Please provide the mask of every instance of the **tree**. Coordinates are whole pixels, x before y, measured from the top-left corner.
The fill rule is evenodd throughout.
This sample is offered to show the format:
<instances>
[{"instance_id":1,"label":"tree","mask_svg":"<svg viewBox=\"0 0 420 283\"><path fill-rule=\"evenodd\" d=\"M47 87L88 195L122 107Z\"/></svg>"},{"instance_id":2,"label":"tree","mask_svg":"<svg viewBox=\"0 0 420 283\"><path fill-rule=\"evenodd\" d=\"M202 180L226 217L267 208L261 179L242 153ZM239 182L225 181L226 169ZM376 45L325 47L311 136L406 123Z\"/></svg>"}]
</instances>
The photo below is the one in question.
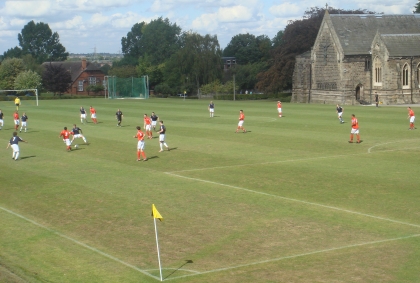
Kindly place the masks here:
<instances>
[{"instance_id":1,"label":"tree","mask_svg":"<svg viewBox=\"0 0 420 283\"><path fill-rule=\"evenodd\" d=\"M19 74L25 70L25 67L22 59L14 58L9 58L11 59L6 59L1 63L0 68L0 89L3 89L10 90L14 89L14 83L16 78Z\"/></svg>"},{"instance_id":2,"label":"tree","mask_svg":"<svg viewBox=\"0 0 420 283\"><path fill-rule=\"evenodd\" d=\"M20 73L19 74L16 78L14 84L14 89L18 90L19 89L38 89L41 85L41 76L37 73L31 70L27 70Z\"/></svg>"},{"instance_id":3,"label":"tree","mask_svg":"<svg viewBox=\"0 0 420 283\"><path fill-rule=\"evenodd\" d=\"M254 63L259 61L268 59L271 46L271 41L266 35L262 35L257 37L251 34L247 33L248 34L240 34L233 37L227 46L223 51L223 56L228 57L235 57L238 64L243 64Z\"/></svg>"},{"instance_id":4,"label":"tree","mask_svg":"<svg viewBox=\"0 0 420 283\"><path fill-rule=\"evenodd\" d=\"M40 64L47 61L62 61L66 60L69 54L65 49L65 48L59 41L59 36L57 32L52 32L48 24L41 22L35 24L33 20L27 23L22 30L18 35L18 40L22 50L23 54L31 54Z\"/></svg>"},{"instance_id":5,"label":"tree","mask_svg":"<svg viewBox=\"0 0 420 283\"><path fill-rule=\"evenodd\" d=\"M290 22L286 27L282 39L282 44L278 45L272 52L271 65L267 71L261 73L257 75L258 81L256 87L267 92L277 92L292 88L292 78L296 56L310 50L314 43L325 12L325 8L312 7L305 12L303 19ZM327 11L331 14L371 14L375 13L365 10L342 10L329 7Z\"/></svg>"},{"instance_id":6,"label":"tree","mask_svg":"<svg viewBox=\"0 0 420 283\"><path fill-rule=\"evenodd\" d=\"M8 49L8 50L3 53L3 57L4 59L9 58L21 58L23 54L23 53L22 49L16 46L16 47Z\"/></svg>"},{"instance_id":7,"label":"tree","mask_svg":"<svg viewBox=\"0 0 420 283\"><path fill-rule=\"evenodd\" d=\"M283 44L284 43L283 41L284 31L280 30L280 32L279 30L275 36L274 36L272 40L272 44L273 48L275 48Z\"/></svg>"},{"instance_id":8,"label":"tree","mask_svg":"<svg viewBox=\"0 0 420 283\"><path fill-rule=\"evenodd\" d=\"M91 84L93 85L90 85L86 87L86 91L88 91L88 95L90 95L90 92L94 92L96 96L99 92L100 92L104 90L105 89L103 85L101 84L95 84L97 85Z\"/></svg>"},{"instance_id":9,"label":"tree","mask_svg":"<svg viewBox=\"0 0 420 283\"><path fill-rule=\"evenodd\" d=\"M143 44L142 38L143 34L143 30L146 25L145 21L140 23L137 23L132 27L130 32L127 33L127 37L123 37L121 40L122 50L123 55L124 53L124 57L131 57L135 59L143 55L143 48L142 44Z\"/></svg>"},{"instance_id":10,"label":"tree","mask_svg":"<svg viewBox=\"0 0 420 283\"><path fill-rule=\"evenodd\" d=\"M262 61L256 63L244 65L237 65L235 68L235 77L236 83L239 87L239 89L244 90L250 90L255 89L255 86L258 81L257 79L257 75L262 72L267 70L268 64L266 61Z\"/></svg>"},{"instance_id":11,"label":"tree","mask_svg":"<svg viewBox=\"0 0 420 283\"><path fill-rule=\"evenodd\" d=\"M119 78L124 78L137 77L137 73L136 68L137 67L129 65L131 66L120 66L114 67L114 66L109 70L108 74L111 76L115 76Z\"/></svg>"},{"instance_id":12,"label":"tree","mask_svg":"<svg viewBox=\"0 0 420 283\"><path fill-rule=\"evenodd\" d=\"M420 0L419 0L417 4L413 7L416 9L412 12L415 13L420 13Z\"/></svg>"},{"instance_id":13,"label":"tree","mask_svg":"<svg viewBox=\"0 0 420 283\"><path fill-rule=\"evenodd\" d=\"M54 93L54 95L59 94L60 95L68 90L72 82L71 73L65 69L61 64L52 64L50 63L45 65L45 70L42 75L42 82L44 87L49 91Z\"/></svg>"}]
</instances>

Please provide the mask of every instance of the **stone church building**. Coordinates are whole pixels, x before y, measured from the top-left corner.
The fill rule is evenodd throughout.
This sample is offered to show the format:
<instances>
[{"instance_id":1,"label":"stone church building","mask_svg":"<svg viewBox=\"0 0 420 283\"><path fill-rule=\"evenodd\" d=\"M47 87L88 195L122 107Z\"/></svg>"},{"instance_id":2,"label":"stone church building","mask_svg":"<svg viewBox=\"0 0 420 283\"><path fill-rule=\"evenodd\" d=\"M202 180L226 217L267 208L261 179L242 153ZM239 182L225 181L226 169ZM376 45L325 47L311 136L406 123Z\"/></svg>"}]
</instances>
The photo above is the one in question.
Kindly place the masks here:
<instances>
[{"instance_id":1,"label":"stone church building","mask_svg":"<svg viewBox=\"0 0 420 283\"><path fill-rule=\"evenodd\" d=\"M327 10L324 16L314 45L310 51L297 56L293 76L293 90L291 102L306 103L350 104L369 103L375 103L376 98L385 105L393 104L420 103L420 14L405 15L339 14L330 15Z\"/></svg>"}]
</instances>

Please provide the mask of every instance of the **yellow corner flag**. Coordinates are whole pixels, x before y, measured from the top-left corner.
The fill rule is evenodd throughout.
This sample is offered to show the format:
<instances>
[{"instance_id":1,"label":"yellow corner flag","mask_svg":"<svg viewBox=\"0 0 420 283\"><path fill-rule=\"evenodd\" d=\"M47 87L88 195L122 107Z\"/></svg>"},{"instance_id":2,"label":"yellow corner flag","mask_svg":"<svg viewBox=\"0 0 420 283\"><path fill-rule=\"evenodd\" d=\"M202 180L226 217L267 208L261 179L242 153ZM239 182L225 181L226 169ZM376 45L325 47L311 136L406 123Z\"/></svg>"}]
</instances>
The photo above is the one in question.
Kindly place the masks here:
<instances>
[{"instance_id":1,"label":"yellow corner flag","mask_svg":"<svg viewBox=\"0 0 420 283\"><path fill-rule=\"evenodd\" d=\"M156 208L154 204L152 204L152 217L155 218L159 219L161 222L163 219L163 218L160 214Z\"/></svg>"}]
</instances>

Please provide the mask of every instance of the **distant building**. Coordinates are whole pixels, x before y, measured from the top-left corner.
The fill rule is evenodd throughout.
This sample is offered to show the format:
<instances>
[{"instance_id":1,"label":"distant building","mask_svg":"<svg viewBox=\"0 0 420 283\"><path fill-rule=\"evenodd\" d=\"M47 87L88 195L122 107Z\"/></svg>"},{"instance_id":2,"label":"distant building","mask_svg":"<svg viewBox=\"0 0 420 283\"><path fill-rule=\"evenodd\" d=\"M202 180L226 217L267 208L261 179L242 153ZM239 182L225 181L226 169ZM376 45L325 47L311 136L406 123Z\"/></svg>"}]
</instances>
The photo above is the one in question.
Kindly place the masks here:
<instances>
[{"instance_id":1,"label":"distant building","mask_svg":"<svg viewBox=\"0 0 420 283\"><path fill-rule=\"evenodd\" d=\"M51 62L52 65L60 65L71 73L72 83L71 85L66 93L74 95L87 95L93 93L86 90L87 86L92 85L103 84L104 79L105 75L100 68L100 65L95 63L90 62L85 59L80 60L82 61L73 61L55 62ZM50 62L46 62L42 65L50 64Z\"/></svg>"},{"instance_id":2,"label":"distant building","mask_svg":"<svg viewBox=\"0 0 420 283\"><path fill-rule=\"evenodd\" d=\"M236 65L236 57L222 57L223 65L223 70L226 71L230 69L232 67Z\"/></svg>"},{"instance_id":3,"label":"distant building","mask_svg":"<svg viewBox=\"0 0 420 283\"><path fill-rule=\"evenodd\" d=\"M292 102L344 104L373 103L377 94L381 103L388 104L420 103L420 14L400 15L344 14L335 14L331 15L326 11L312 50L296 57L293 79L293 85Z\"/></svg>"}]
</instances>

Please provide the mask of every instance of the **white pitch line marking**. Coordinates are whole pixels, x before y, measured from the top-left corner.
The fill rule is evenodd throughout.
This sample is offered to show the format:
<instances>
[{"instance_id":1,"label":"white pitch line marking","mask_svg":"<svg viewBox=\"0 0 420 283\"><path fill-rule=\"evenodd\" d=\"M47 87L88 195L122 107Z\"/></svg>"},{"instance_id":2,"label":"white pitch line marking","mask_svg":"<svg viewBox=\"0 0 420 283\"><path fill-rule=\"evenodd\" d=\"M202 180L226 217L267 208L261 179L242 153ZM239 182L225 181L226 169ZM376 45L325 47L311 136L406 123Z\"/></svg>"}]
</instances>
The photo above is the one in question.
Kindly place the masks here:
<instances>
[{"instance_id":1,"label":"white pitch line marking","mask_svg":"<svg viewBox=\"0 0 420 283\"><path fill-rule=\"evenodd\" d=\"M261 264L288 259L307 256L317 254L334 251L362 246L371 245L395 241L412 238L420 236L420 234L412 235L401 237L390 239L381 240L362 243L333 248L320 250L306 253L288 256L271 259L245 264L234 266L222 268L201 272L198 274L205 274L223 271L240 268L255 265ZM170 280L199 275L197 274L190 274L166 279L164 280Z\"/></svg>"},{"instance_id":2,"label":"white pitch line marking","mask_svg":"<svg viewBox=\"0 0 420 283\"><path fill-rule=\"evenodd\" d=\"M325 208L354 214L372 218L390 222L406 225L414 227L420 228L420 225L387 218L382 217L363 213L355 211L344 209L337 207L311 202L306 201L292 198L285 197L277 195L267 193L253 190L240 187L211 181L196 178L188 177L172 173L165 172L165 174L171 175L177 177L191 180L201 182L217 185L253 193L277 198L282 199L289 201L301 203L309 205L321 207Z\"/></svg>"},{"instance_id":3,"label":"white pitch line marking","mask_svg":"<svg viewBox=\"0 0 420 283\"><path fill-rule=\"evenodd\" d=\"M0 206L0 209L11 214L20 218L37 226L55 234L72 242L83 247L95 252L103 256L113 260L119 263L135 270L147 276L151 277L160 281L160 278L149 273L135 266L125 262L117 258L90 246L63 234L59 232L53 230L45 226L25 217L21 215L10 210Z\"/></svg>"},{"instance_id":4,"label":"white pitch line marking","mask_svg":"<svg viewBox=\"0 0 420 283\"><path fill-rule=\"evenodd\" d=\"M419 139L410 139L408 140L403 140L390 142L378 144L373 146L368 149L368 153L371 153L371 150L376 147L389 144L402 142L411 141L415 141ZM397 150L389 150L390 151L396 151L400 149L395 149ZM384 151L388 151L388 150L384 150ZM382 150L381 152L383 152Z\"/></svg>"}]
</instances>

